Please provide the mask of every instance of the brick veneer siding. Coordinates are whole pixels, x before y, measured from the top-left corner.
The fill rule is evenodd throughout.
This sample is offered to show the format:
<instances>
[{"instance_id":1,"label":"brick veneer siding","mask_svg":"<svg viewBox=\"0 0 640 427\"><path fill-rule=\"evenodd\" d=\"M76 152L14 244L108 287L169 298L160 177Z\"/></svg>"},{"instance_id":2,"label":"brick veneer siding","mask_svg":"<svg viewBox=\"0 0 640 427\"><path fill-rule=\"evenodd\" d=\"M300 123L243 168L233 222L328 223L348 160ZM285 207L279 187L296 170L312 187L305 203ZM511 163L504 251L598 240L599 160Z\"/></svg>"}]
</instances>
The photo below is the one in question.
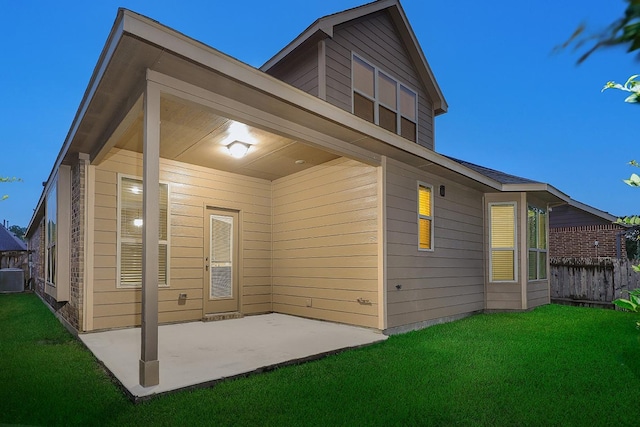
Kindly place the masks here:
<instances>
[{"instance_id":1,"label":"brick veneer siding","mask_svg":"<svg viewBox=\"0 0 640 427\"><path fill-rule=\"evenodd\" d=\"M77 331L82 331L84 265L84 251L85 201L86 191L85 187L86 161L81 159L71 168L71 225L70 248L71 252L70 261L70 291L69 302L58 302L45 292L45 218L43 218L29 240L29 247L32 251L32 269L35 282L35 291L60 315Z\"/></svg>"},{"instance_id":2,"label":"brick veneer siding","mask_svg":"<svg viewBox=\"0 0 640 427\"><path fill-rule=\"evenodd\" d=\"M33 280L33 290L42 296L44 292L44 219L42 219L33 233L28 240L28 247L31 252L31 273Z\"/></svg>"},{"instance_id":3,"label":"brick veneer siding","mask_svg":"<svg viewBox=\"0 0 640 427\"><path fill-rule=\"evenodd\" d=\"M612 224L598 225L574 227L550 228L549 251L550 257L573 257L577 258L588 257L608 257L617 258L616 244L619 235L625 228ZM621 256L626 259L626 247L624 237L621 240ZM598 246L597 249L593 243L598 240Z\"/></svg>"},{"instance_id":4,"label":"brick veneer siding","mask_svg":"<svg viewBox=\"0 0 640 427\"><path fill-rule=\"evenodd\" d=\"M84 256L85 198L85 183L86 161L80 158L77 163L72 167L71 174L71 242L70 247L71 251L70 262L70 295L68 304L65 305L63 315L76 330L81 331L83 323L82 320L83 310Z\"/></svg>"}]
</instances>

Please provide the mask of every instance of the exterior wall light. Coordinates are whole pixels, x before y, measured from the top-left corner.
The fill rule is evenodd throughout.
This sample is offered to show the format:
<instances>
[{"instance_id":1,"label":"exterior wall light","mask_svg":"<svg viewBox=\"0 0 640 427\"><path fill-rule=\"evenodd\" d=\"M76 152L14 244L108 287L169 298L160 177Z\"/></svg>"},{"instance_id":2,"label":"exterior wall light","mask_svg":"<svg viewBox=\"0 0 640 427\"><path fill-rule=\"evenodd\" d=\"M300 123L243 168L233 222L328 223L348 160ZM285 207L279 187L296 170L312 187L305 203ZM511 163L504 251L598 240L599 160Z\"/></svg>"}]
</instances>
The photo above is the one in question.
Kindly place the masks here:
<instances>
[{"instance_id":1,"label":"exterior wall light","mask_svg":"<svg viewBox=\"0 0 640 427\"><path fill-rule=\"evenodd\" d=\"M250 147L250 145L246 143L239 141L234 141L226 147L232 157L237 158L243 158L247 153Z\"/></svg>"}]
</instances>

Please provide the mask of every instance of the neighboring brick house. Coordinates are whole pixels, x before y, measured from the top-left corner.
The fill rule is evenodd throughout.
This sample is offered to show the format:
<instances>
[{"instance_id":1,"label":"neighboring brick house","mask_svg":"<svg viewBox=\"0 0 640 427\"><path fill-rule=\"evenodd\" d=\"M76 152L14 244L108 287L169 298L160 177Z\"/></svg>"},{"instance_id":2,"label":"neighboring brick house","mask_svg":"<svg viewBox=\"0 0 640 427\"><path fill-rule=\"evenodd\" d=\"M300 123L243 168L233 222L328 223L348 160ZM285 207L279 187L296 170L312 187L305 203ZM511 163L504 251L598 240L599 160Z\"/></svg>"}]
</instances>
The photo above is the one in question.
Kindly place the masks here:
<instances>
[{"instance_id":1,"label":"neighboring brick house","mask_svg":"<svg viewBox=\"0 0 640 427\"><path fill-rule=\"evenodd\" d=\"M620 224L616 224L617 217L584 204L572 200L570 204L553 207L550 211L549 220L549 253L551 257L610 257L615 258L626 257L626 248L624 236L626 227Z\"/></svg>"},{"instance_id":2,"label":"neighboring brick house","mask_svg":"<svg viewBox=\"0 0 640 427\"><path fill-rule=\"evenodd\" d=\"M0 268L22 268L24 263L26 262L27 249L26 244L7 229L4 225L0 223Z\"/></svg>"}]
</instances>

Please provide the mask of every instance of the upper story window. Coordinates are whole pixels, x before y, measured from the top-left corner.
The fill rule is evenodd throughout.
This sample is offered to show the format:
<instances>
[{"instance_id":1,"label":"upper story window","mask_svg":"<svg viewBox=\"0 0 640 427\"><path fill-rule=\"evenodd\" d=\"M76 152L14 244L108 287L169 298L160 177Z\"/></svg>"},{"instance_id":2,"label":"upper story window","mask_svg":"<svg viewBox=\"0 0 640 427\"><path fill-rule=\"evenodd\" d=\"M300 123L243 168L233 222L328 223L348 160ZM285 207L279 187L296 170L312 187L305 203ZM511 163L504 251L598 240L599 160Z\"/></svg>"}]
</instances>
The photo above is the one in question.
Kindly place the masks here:
<instances>
[{"instance_id":1,"label":"upper story window","mask_svg":"<svg viewBox=\"0 0 640 427\"><path fill-rule=\"evenodd\" d=\"M367 62L355 54L352 54L353 113L358 116L414 142L417 142L417 94L406 85L399 82L388 74Z\"/></svg>"}]
</instances>

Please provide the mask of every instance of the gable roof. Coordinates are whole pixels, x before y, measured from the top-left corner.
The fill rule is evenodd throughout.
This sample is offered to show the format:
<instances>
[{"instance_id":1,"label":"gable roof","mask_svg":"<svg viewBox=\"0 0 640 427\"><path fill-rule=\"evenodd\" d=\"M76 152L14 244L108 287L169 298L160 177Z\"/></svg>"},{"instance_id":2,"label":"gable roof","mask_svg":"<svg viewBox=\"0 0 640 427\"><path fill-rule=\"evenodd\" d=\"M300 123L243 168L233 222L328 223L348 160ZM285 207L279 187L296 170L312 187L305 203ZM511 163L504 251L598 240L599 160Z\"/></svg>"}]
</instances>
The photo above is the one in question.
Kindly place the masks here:
<instances>
[{"instance_id":1,"label":"gable roof","mask_svg":"<svg viewBox=\"0 0 640 427\"><path fill-rule=\"evenodd\" d=\"M0 223L0 252L19 251L27 251L27 247L25 243L8 230Z\"/></svg>"},{"instance_id":2,"label":"gable roof","mask_svg":"<svg viewBox=\"0 0 640 427\"><path fill-rule=\"evenodd\" d=\"M61 164L69 165L80 160L93 162L108 150L115 135L131 123L128 119L135 118L136 105L142 105L142 83L145 79L168 86L179 84L184 94L197 89L198 97L215 95L217 101L224 100L226 108L233 110L233 117L243 118L253 114L251 120L263 120L262 125L277 126L278 131L298 137L304 132L304 137L328 151L337 150L347 156L367 164L378 165L383 156L470 186L480 191L534 192L551 203L568 202L569 197L548 184L531 181L505 184L489 176L486 169L482 173L427 148L405 139L297 88L147 17L125 9L119 9L115 22L96 65L84 95L54 164L27 229L27 236L32 236L44 211L45 196ZM351 11L362 13L362 8L392 4L395 10L401 12L397 0L383 0L331 16L340 16ZM241 110L251 105L250 114Z\"/></svg>"},{"instance_id":3,"label":"gable roof","mask_svg":"<svg viewBox=\"0 0 640 427\"><path fill-rule=\"evenodd\" d=\"M388 11L397 29L401 39L415 65L419 77L425 89L433 101L435 115L446 113L448 105L413 31L407 17L398 0L378 0L367 4L323 17L317 20L285 47L262 66L260 70L266 72L306 42L312 40L319 40L329 37L333 37L333 32L335 27L346 22L383 10Z\"/></svg>"},{"instance_id":4,"label":"gable roof","mask_svg":"<svg viewBox=\"0 0 640 427\"><path fill-rule=\"evenodd\" d=\"M446 157L466 167L492 179L502 184L542 184L541 182L518 176L509 174L479 165L475 164L448 156ZM613 223L617 221L617 217L607 212L598 209L573 199L569 198L563 205L585 212L606 222Z\"/></svg>"},{"instance_id":5,"label":"gable roof","mask_svg":"<svg viewBox=\"0 0 640 427\"><path fill-rule=\"evenodd\" d=\"M449 156L445 156L452 160L459 163L464 166L503 184L541 184L541 182L535 181L525 178L509 174L489 168L458 159Z\"/></svg>"},{"instance_id":6,"label":"gable roof","mask_svg":"<svg viewBox=\"0 0 640 427\"><path fill-rule=\"evenodd\" d=\"M572 199L568 205L571 208L579 210L584 212L590 215L607 223L616 223L618 219L619 218L607 212L598 209L591 206ZM621 223L617 223L620 227L627 228L631 226ZM556 216L560 212L564 212L560 210L554 210Z\"/></svg>"}]
</instances>

